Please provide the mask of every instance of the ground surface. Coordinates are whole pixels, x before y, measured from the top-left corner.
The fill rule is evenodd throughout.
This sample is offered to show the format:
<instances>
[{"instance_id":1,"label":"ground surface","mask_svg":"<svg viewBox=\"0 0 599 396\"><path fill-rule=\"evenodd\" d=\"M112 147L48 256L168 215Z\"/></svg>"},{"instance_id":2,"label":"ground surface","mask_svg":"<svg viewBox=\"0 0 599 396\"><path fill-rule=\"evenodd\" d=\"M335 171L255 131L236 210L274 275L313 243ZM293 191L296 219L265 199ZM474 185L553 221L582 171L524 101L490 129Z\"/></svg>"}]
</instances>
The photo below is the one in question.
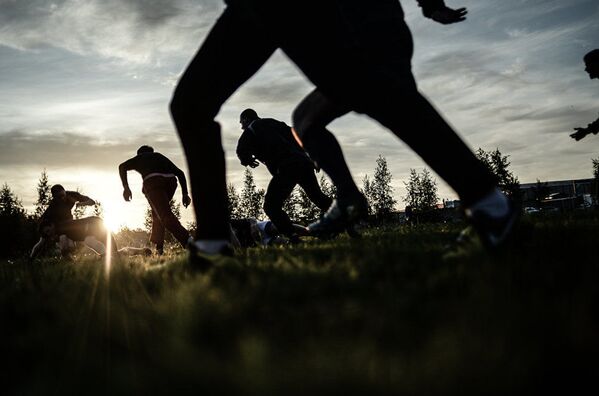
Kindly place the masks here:
<instances>
[{"instance_id":1,"label":"ground surface","mask_svg":"<svg viewBox=\"0 0 599 396\"><path fill-rule=\"evenodd\" d=\"M72 262L49 259L28 266L20 261L0 263L0 324L3 394L139 394L143 393L268 394L460 394L476 392L512 394L517 390L561 390L569 392L599 377L599 215L584 213L566 216L525 220L512 247L492 257L474 249L443 259L444 246L454 238L458 228L439 225L368 230L360 241L341 238L324 243L314 242L291 248L253 249L202 274L188 270L184 253L160 259L129 258L113 263L108 276L103 261L86 257Z\"/></svg>"}]
</instances>

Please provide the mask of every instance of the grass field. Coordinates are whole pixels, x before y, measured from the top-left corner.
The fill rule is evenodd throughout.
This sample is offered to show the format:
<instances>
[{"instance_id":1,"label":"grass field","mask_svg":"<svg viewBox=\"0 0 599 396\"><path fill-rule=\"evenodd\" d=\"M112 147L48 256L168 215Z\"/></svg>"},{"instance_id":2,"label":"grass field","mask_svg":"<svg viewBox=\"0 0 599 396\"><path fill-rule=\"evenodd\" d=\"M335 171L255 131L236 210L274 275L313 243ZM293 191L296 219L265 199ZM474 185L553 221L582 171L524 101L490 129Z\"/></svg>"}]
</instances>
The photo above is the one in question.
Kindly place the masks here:
<instances>
[{"instance_id":1,"label":"grass field","mask_svg":"<svg viewBox=\"0 0 599 396\"><path fill-rule=\"evenodd\" d=\"M345 238L285 248L252 249L201 274L187 269L184 252L159 259L126 258L112 264L109 276L101 259L85 258L71 262L50 259L30 265L20 261L0 263L0 332L2 343L2 394L153 394L157 393L252 394L508 394L526 390L535 393L560 390L564 394L597 394L576 391L599 378L599 214L590 212L560 217L525 219L511 247L492 257L474 249L443 260L444 246L455 238L457 226L432 225L368 230L360 241Z\"/></svg>"}]
</instances>

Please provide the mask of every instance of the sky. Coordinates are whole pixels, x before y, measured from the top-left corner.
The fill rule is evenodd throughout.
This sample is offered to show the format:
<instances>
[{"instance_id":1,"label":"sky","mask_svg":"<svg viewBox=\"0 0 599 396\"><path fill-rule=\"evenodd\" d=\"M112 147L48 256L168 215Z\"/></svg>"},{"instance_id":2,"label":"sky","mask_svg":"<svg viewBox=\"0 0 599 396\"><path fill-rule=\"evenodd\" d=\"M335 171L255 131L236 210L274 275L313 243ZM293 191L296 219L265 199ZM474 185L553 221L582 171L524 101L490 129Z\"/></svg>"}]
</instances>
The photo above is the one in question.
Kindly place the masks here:
<instances>
[{"instance_id":1,"label":"sky","mask_svg":"<svg viewBox=\"0 0 599 396\"><path fill-rule=\"evenodd\" d=\"M101 202L112 222L131 227L142 227L146 205L138 174L129 173L134 201L124 203L117 165L134 155L138 146L149 143L186 171L182 149L167 108L177 80L225 6L221 0L97 0L29 1L0 0L0 183L7 183L30 211L36 199L35 186L43 169L47 170L51 183L61 183L68 189L77 189ZM521 182L587 178L592 176L591 158L599 158L599 136L590 136L578 143L568 137L573 127L585 126L599 116L599 82L589 80L581 57L599 45L599 3L595 0L445 0L448 7L468 7L469 13L465 22L445 27L423 17L414 0L401 0L415 43L413 69L420 88L473 149L499 150L510 158L512 169ZM244 170L234 154L239 132L238 114L250 106L262 116L276 118L289 123L293 108L314 87L279 50L266 65L225 103L217 119L222 124L228 180L240 189ZM378 155L387 157L399 208L403 208L404 185L411 168L421 170L427 165L406 146L375 122L362 115L350 114L332 123L330 128L339 140L358 185L366 173L372 175ZM254 171L258 186L265 189L270 177L263 165ZM438 177L440 199L456 199L456 194ZM190 207L182 212L184 222L192 221L193 213Z\"/></svg>"}]
</instances>

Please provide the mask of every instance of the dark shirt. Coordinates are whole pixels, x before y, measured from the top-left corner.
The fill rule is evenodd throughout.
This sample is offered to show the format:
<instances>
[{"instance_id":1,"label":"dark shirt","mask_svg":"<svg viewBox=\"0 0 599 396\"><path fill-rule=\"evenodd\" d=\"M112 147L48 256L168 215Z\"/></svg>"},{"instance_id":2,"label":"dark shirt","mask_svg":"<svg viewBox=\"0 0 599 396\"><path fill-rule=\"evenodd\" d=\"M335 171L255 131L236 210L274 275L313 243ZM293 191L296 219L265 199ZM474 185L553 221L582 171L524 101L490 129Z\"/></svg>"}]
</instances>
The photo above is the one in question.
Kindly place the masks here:
<instances>
[{"instance_id":1,"label":"dark shirt","mask_svg":"<svg viewBox=\"0 0 599 396\"><path fill-rule=\"evenodd\" d=\"M237 147L237 154L242 165L246 166L250 164L254 158L265 164L270 172L274 175L278 173L278 169L282 166L298 162L310 163L310 159L294 137L290 127L283 122L268 118L254 120L242 134L239 139Z\"/></svg>"},{"instance_id":2,"label":"dark shirt","mask_svg":"<svg viewBox=\"0 0 599 396\"><path fill-rule=\"evenodd\" d=\"M144 178L152 173L172 174L177 176L181 171L173 162L163 155L157 152L150 153L145 153L139 154L132 158L126 161L122 165L127 170L134 170L140 173L143 179Z\"/></svg>"},{"instance_id":3,"label":"dark shirt","mask_svg":"<svg viewBox=\"0 0 599 396\"><path fill-rule=\"evenodd\" d=\"M40 218L42 224L54 224L56 225L68 221L73 220L73 216L71 212L76 203L89 200L89 198L77 192L71 191L66 191L66 195L65 199L53 198L45 211Z\"/></svg>"}]
</instances>

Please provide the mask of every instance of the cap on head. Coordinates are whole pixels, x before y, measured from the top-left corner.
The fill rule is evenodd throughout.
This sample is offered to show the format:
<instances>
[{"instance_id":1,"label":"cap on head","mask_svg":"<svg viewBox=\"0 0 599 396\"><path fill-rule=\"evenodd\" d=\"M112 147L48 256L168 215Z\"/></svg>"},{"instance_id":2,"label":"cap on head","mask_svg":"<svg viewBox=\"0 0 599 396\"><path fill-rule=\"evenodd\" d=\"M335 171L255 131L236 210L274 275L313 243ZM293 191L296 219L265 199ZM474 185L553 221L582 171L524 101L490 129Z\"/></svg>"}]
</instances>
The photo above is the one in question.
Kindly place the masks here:
<instances>
[{"instance_id":1,"label":"cap on head","mask_svg":"<svg viewBox=\"0 0 599 396\"><path fill-rule=\"evenodd\" d=\"M599 49L594 49L586 54L584 57L585 64L586 63L599 63Z\"/></svg>"},{"instance_id":2,"label":"cap on head","mask_svg":"<svg viewBox=\"0 0 599 396\"><path fill-rule=\"evenodd\" d=\"M144 145L138 148L137 152L138 155L145 153L153 153L154 151L153 147L146 145Z\"/></svg>"},{"instance_id":3,"label":"cap on head","mask_svg":"<svg viewBox=\"0 0 599 396\"><path fill-rule=\"evenodd\" d=\"M65 192L65 190L63 186L59 184L58 184L51 186L51 193L53 197L57 197L59 195L63 192Z\"/></svg>"}]
</instances>

